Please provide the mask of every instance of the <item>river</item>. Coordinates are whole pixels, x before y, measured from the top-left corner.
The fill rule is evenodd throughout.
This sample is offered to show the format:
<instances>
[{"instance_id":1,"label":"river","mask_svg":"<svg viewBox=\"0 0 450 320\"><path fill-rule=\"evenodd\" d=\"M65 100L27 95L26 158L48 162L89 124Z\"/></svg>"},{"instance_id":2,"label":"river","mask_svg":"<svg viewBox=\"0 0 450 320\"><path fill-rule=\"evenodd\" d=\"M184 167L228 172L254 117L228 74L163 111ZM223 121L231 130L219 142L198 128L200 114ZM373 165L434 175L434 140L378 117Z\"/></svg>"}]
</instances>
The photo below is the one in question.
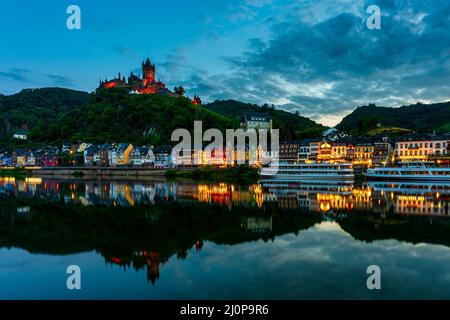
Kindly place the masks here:
<instances>
[{"instance_id":1,"label":"river","mask_svg":"<svg viewBox=\"0 0 450 320\"><path fill-rule=\"evenodd\" d=\"M291 183L282 184L269 183L240 186L223 183L202 183L190 181L167 181L163 179L143 181L105 181L68 179L60 180L31 177L26 179L0 178L0 299L348 299L419 299L450 298L450 185L410 183L404 184L387 182L334 184L329 182ZM69 274L65 272L71 264L81 269L81 290L68 290L66 283ZM379 266L381 273L381 290L369 290L366 284L369 265Z\"/></svg>"}]
</instances>

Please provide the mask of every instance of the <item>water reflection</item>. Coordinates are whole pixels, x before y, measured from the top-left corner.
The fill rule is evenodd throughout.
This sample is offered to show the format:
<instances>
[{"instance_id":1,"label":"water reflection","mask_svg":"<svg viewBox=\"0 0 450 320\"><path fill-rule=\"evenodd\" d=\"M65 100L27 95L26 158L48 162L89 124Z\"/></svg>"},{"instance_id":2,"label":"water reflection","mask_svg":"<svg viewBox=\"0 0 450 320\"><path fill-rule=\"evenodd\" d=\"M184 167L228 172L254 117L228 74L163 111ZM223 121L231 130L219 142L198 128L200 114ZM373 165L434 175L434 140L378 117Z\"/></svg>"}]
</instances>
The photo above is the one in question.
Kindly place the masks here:
<instances>
[{"instance_id":1,"label":"water reflection","mask_svg":"<svg viewBox=\"0 0 450 320\"><path fill-rule=\"evenodd\" d=\"M80 204L84 206L94 205L133 206L137 203L146 204L152 204L157 200L192 201L220 205L230 209L234 206L254 206L261 208L267 205L276 205L280 208L289 209L305 209L312 212L329 212L334 210L355 211L366 211L384 214L390 212L398 214L410 215L449 216L450 190L450 184L375 182L364 183L357 186L350 182L332 182L320 181L305 183L274 182L266 181L246 187L240 187L224 183L214 183L206 184L186 182L177 182L161 180L157 181L71 181L50 180L38 178L28 178L24 180L17 180L13 178L0 178L0 194L8 195L23 198L32 198L36 197L54 201L64 200L66 204ZM24 213L27 209L19 209Z\"/></svg>"},{"instance_id":2,"label":"water reflection","mask_svg":"<svg viewBox=\"0 0 450 320\"><path fill-rule=\"evenodd\" d=\"M150 181L100 181L0 178L0 248L22 248L33 254L70 255L86 252L95 252L110 266L146 272L147 282L156 286L164 272L169 272L173 259L199 261L193 255L209 248L208 257L212 257L211 247L215 246L216 253L229 257L242 255L233 251L246 245L257 251L278 250L270 249L267 244L309 246L315 250L302 249L302 263L323 258L320 252L328 251L323 242L310 233L318 229L320 237L325 237L324 230L332 231L335 240L345 235L345 245L363 247L361 243L368 243L388 239L413 246L418 243L439 244L440 250L450 246L450 225L449 214L450 186L445 184L398 184L387 182L365 183L360 184L333 182L284 183L267 181L245 187L221 183L200 183L158 180ZM268 289L268 296L277 298L276 290L288 289L290 280L285 283L273 284L272 292ZM275 264L285 269L281 262L295 258L279 255ZM260 266L257 255L251 253L255 260L243 259L250 265ZM310 244L304 243L303 236L310 234ZM403 247L394 243L400 254ZM223 268L216 260L214 267ZM273 276L260 274L271 280ZM299 269L293 265L291 272ZM306 293L294 291L300 296ZM382 251L377 243L377 250ZM245 285L238 281L240 287Z\"/></svg>"}]
</instances>

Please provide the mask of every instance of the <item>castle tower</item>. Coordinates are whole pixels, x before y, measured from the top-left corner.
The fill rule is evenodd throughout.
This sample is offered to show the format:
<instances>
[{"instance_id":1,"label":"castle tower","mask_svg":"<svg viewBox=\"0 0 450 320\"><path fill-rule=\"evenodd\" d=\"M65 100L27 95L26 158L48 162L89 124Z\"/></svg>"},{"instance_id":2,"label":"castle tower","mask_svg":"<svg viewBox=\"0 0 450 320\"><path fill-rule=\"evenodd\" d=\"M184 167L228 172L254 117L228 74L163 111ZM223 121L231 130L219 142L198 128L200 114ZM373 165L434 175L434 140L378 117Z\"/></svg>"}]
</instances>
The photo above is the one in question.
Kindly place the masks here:
<instances>
[{"instance_id":1,"label":"castle tower","mask_svg":"<svg viewBox=\"0 0 450 320\"><path fill-rule=\"evenodd\" d=\"M148 57L146 61L142 63L142 67L143 83L144 86L148 85L154 82L155 80L155 65L150 62L149 58Z\"/></svg>"}]
</instances>

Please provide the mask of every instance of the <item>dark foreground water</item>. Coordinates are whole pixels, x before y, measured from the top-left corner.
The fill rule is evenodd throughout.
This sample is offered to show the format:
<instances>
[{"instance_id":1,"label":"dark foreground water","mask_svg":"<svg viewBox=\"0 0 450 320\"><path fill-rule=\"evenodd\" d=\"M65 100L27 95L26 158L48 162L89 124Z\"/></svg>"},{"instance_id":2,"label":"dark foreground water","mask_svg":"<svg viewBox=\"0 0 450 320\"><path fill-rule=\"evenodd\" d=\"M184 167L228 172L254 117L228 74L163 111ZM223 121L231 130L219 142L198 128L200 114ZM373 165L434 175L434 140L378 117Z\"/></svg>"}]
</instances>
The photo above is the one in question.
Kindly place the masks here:
<instances>
[{"instance_id":1,"label":"dark foreground water","mask_svg":"<svg viewBox=\"0 0 450 320\"><path fill-rule=\"evenodd\" d=\"M88 181L60 181L31 178L23 181L10 178L1 178L0 186L0 299L58 298L109 299L260 299L318 299L450 298L450 185L377 183L357 186L320 183L259 184L246 187L238 187L223 183L209 184L157 181L140 182ZM368 290L366 285L368 265L378 265L381 270L381 290ZM68 265L78 265L81 270L81 290L67 290Z\"/></svg>"}]
</instances>

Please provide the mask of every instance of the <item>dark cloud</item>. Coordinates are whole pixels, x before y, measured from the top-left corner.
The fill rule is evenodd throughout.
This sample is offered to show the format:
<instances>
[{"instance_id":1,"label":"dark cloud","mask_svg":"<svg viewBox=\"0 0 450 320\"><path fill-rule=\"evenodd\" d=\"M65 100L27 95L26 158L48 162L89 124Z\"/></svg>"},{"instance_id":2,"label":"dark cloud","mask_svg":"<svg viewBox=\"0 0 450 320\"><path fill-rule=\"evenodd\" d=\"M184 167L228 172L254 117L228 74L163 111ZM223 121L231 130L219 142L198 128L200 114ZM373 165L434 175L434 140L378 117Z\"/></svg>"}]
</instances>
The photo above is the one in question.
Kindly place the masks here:
<instances>
[{"instance_id":1,"label":"dark cloud","mask_svg":"<svg viewBox=\"0 0 450 320\"><path fill-rule=\"evenodd\" d=\"M324 115L343 115L364 102L373 102L388 106L397 106L418 101L430 102L450 99L450 3L446 1L428 1L413 2L380 0L367 2L356 12L336 12L314 22L294 19L288 19L273 25L271 39L250 39L248 51L237 57L223 57L233 71L229 74L216 77L212 79L200 74L197 87L212 98L231 98L248 99L255 103L272 102L291 111L298 111L326 122ZM366 8L372 4L379 4L382 13L381 30L369 30L366 26Z\"/></svg>"},{"instance_id":2,"label":"dark cloud","mask_svg":"<svg viewBox=\"0 0 450 320\"><path fill-rule=\"evenodd\" d=\"M134 52L131 48L121 45L115 45L113 48L115 52L120 53L118 54L132 56L135 54Z\"/></svg>"},{"instance_id":3,"label":"dark cloud","mask_svg":"<svg viewBox=\"0 0 450 320\"><path fill-rule=\"evenodd\" d=\"M29 82L29 80L25 75L27 71L26 69L14 68L10 68L5 71L0 71L0 78L7 79L5 80L10 80L24 82Z\"/></svg>"},{"instance_id":4,"label":"dark cloud","mask_svg":"<svg viewBox=\"0 0 450 320\"><path fill-rule=\"evenodd\" d=\"M70 78L65 76L52 74L46 74L45 76L52 81L52 84L59 86L72 86L73 84L73 80Z\"/></svg>"}]
</instances>

